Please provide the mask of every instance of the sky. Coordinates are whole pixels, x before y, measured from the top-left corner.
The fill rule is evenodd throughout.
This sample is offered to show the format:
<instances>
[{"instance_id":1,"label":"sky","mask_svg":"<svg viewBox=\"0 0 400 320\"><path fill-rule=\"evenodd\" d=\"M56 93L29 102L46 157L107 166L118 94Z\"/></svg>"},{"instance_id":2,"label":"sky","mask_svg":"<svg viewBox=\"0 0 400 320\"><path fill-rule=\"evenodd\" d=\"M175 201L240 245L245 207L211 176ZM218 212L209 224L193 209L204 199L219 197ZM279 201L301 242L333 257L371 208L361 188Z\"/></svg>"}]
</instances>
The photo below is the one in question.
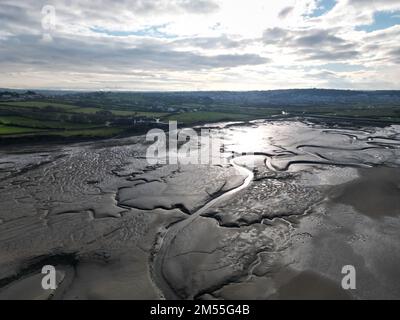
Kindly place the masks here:
<instances>
[{"instance_id":1,"label":"sky","mask_svg":"<svg viewBox=\"0 0 400 320\"><path fill-rule=\"evenodd\" d=\"M0 0L0 88L68 89L75 90L189 91L206 90L265 90L289 88L328 88L365 90L386 89L400 89L400 0L115 0L111 1L63 0L54 1L28 0Z\"/></svg>"}]
</instances>

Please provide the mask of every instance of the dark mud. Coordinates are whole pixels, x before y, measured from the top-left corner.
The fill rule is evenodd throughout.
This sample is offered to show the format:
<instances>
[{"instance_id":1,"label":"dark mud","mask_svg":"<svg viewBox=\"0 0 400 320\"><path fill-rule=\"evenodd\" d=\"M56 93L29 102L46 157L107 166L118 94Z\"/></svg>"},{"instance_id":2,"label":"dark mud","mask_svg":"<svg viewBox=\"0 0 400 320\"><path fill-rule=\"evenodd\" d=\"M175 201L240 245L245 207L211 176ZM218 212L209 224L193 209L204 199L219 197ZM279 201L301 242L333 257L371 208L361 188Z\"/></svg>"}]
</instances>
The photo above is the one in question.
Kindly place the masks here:
<instances>
[{"instance_id":1,"label":"dark mud","mask_svg":"<svg viewBox=\"0 0 400 320\"><path fill-rule=\"evenodd\" d=\"M314 272L307 271L303 271L284 283L275 294L269 298L273 300L347 300L351 299L351 295L346 291L337 283ZM289 270L286 274L280 275L286 279L291 277Z\"/></svg>"},{"instance_id":2,"label":"dark mud","mask_svg":"<svg viewBox=\"0 0 400 320\"><path fill-rule=\"evenodd\" d=\"M11 149L0 153L0 300L18 296L31 299L285 299L400 298L400 286L397 281L400 268L399 207L400 127L348 126L342 128L299 121L256 121L249 123L219 124L213 127L223 144L220 162L209 165L149 165L146 160L147 143L143 137L116 139L67 145L45 145ZM60 289L45 295L38 286L40 265L48 262L47 257L74 257L66 262L48 261L58 266ZM354 265L358 273L358 289L350 292L341 290L341 268L345 265Z\"/></svg>"},{"instance_id":3,"label":"dark mud","mask_svg":"<svg viewBox=\"0 0 400 320\"><path fill-rule=\"evenodd\" d=\"M378 219L387 216L396 216L400 215L400 169L398 168L377 167L377 168L359 170L360 178L338 187L335 193L332 197L334 201L352 206L355 210L372 218Z\"/></svg>"}]
</instances>

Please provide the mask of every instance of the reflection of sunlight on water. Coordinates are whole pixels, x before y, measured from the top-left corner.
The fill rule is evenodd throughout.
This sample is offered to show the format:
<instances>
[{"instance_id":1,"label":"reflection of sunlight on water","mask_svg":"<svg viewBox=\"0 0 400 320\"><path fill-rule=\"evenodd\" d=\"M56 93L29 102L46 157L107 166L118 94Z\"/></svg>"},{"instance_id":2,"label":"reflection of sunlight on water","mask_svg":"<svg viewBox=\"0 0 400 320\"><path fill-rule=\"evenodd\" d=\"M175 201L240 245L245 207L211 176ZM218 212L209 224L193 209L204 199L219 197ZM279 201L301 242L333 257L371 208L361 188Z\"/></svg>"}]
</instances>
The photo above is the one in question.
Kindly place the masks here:
<instances>
[{"instance_id":1,"label":"reflection of sunlight on water","mask_svg":"<svg viewBox=\"0 0 400 320\"><path fill-rule=\"evenodd\" d=\"M199 128L194 134L195 138L191 137L190 144L178 142L178 151L171 149L164 150L157 157L162 158L167 158L167 163L171 164L179 163L184 164L228 165L231 156L245 153L249 154L254 153L263 154L267 156L271 155L266 164L269 169L296 171L307 169L309 166L333 163L338 164L378 163L389 161L399 163L393 155L400 141L394 139L398 134L398 127L393 126L371 132L358 130L322 128L299 122L286 122L260 122L242 125L222 126L212 128ZM203 131L207 131L209 135L208 139L203 140ZM382 138L384 132L391 138ZM170 159L177 159L171 163Z\"/></svg>"},{"instance_id":2,"label":"reflection of sunlight on water","mask_svg":"<svg viewBox=\"0 0 400 320\"><path fill-rule=\"evenodd\" d=\"M258 128L250 127L243 127L232 129L225 136L225 142L227 151L244 152L254 152L259 151L269 144L268 139L273 136L273 132L269 126L256 127Z\"/></svg>"}]
</instances>

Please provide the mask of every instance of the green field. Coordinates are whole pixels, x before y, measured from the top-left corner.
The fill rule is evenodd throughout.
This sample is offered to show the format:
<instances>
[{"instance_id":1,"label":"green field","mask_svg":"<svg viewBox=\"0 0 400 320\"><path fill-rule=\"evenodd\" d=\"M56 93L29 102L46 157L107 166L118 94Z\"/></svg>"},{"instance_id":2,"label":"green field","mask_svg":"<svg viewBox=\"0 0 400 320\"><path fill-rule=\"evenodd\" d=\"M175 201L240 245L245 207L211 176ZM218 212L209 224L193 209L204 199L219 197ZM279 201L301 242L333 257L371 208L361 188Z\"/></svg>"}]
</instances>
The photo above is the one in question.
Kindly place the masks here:
<instances>
[{"instance_id":1,"label":"green field","mask_svg":"<svg viewBox=\"0 0 400 320\"><path fill-rule=\"evenodd\" d=\"M16 127L10 126L0 125L0 136L9 135L24 134L33 133L37 133L43 131L43 130L31 128Z\"/></svg>"},{"instance_id":2,"label":"green field","mask_svg":"<svg viewBox=\"0 0 400 320\"><path fill-rule=\"evenodd\" d=\"M106 110L111 112L113 115L125 117L132 116L144 117L153 118L159 118L167 116L170 113L164 112L159 112L127 110L109 109L93 107L79 107L79 106L61 103L46 102L36 101L28 101L24 102L0 102L0 108L8 110L19 110L23 111L23 109L28 108L33 110L37 109L41 110L50 107L61 109L60 111L70 114L71 113L80 113L88 115L95 114L98 112Z\"/></svg>"},{"instance_id":3,"label":"green field","mask_svg":"<svg viewBox=\"0 0 400 320\"><path fill-rule=\"evenodd\" d=\"M79 108L80 107L72 105L61 103L51 102L31 101L23 101L21 102L4 102L0 103L0 105L5 106L19 107L26 108L36 108L43 109L41 108L51 107L63 109L68 110Z\"/></svg>"},{"instance_id":4,"label":"green field","mask_svg":"<svg viewBox=\"0 0 400 320\"><path fill-rule=\"evenodd\" d=\"M156 112L149 112L135 111L115 110L110 110L114 115L121 116L136 116L141 117L156 118L160 118L164 117L168 115L168 113Z\"/></svg>"},{"instance_id":5,"label":"green field","mask_svg":"<svg viewBox=\"0 0 400 320\"><path fill-rule=\"evenodd\" d=\"M100 128L81 130L73 130L58 132L52 132L49 134L54 136L54 135L62 137L81 137L94 138L96 137L101 138L105 138L114 136L119 134L123 132L126 128L120 127L121 128L107 127L102 127L104 128Z\"/></svg>"},{"instance_id":6,"label":"green field","mask_svg":"<svg viewBox=\"0 0 400 320\"><path fill-rule=\"evenodd\" d=\"M103 106L95 107L82 107L72 104L49 101L50 102L36 101L23 101L19 102L0 102L0 136L30 136L37 135L56 136L68 138L70 137L105 138L114 136L123 132L128 128L123 125L106 126L106 122L111 122L118 118L142 117L153 118L162 118L168 115L168 113L159 112L111 109L107 109ZM108 115L100 112L106 110L112 112Z\"/></svg>"},{"instance_id":7,"label":"green field","mask_svg":"<svg viewBox=\"0 0 400 320\"><path fill-rule=\"evenodd\" d=\"M247 120L254 118L253 116L244 114L232 113L212 112L208 112L190 112L172 115L166 118L166 120L174 120L182 123L189 124L203 122L228 121L232 121Z\"/></svg>"},{"instance_id":8,"label":"green field","mask_svg":"<svg viewBox=\"0 0 400 320\"><path fill-rule=\"evenodd\" d=\"M82 108L78 107L69 111L76 113L91 114L95 114L95 113L103 110L104 109L89 107L91 108Z\"/></svg>"},{"instance_id":9,"label":"green field","mask_svg":"<svg viewBox=\"0 0 400 320\"><path fill-rule=\"evenodd\" d=\"M183 125L191 126L196 124L229 121L244 121L283 115L282 111L288 112L290 116L341 117L350 119L371 119L381 121L400 122L400 108L396 105L380 105L374 106L363 104L350 104L345 106L327 105L323 107L319 104L282 106L274 104L268 107L263 107L256 104L250 105L246 102L206 100L182 98L178 95L164 95L157 93L149 100L147 94L94 93L88 96L86 92L79 99L75 94L69 97L61 96L56 101L51 98L47 101L43 98L33 101L29 100L23 101L0 102L0 136L5 137L23 136L27 137L40 136L45 140L44 136L54 136L62 138L76 137L95 138L106 138L125 133L133 134L153 125L150 119L159 119L163 122L174 120ZM149 119L144 125L135 127L133 118L144 117Z\"/></svg>"},{"instance_id":10,"label":"green field","mask_svg":"<svg viewBox=\"0 0 400 320\"><path fill-rule=\"evenodd\" d=\"M351 108L353 109L341 110L337 110L326 113L326 115L346 116L351 117L361 117L382 118L386 118L390 117L395 118L399 118L400 114L399 110L394 109L376 108L372 109L366 108Z\"/></svg>"},{"instance_id":11,"label":"green field","mask_svg":"<svg viewBox=\"0 0 400 320\"><path fill-rule=\"evenodd\" d=\"M105 138L114 136L119 134L123 132L126 128L111 128L107 127L91 129L81 130L52 131L48 131L44 130L29 128L17 127L0 125L0 136L29 136L33 134L38 135L53 136L66 137L64 138L74 137L97 138Z\"/></svg>"},{"instance_id":12,"label":"green field","mask_svg":"<svg viewBox=\"0 0 400 320\"><path fill-rule=\"evenodd\" d=\"M86 129L96 127L99 125L89 124L85 124L66 122L57 121L41 120L24 117L18 116L0 116L0 124L11 126L32 128L39 129L62 129L66 130L73 129Z\"/></svg>"}]
</instances>

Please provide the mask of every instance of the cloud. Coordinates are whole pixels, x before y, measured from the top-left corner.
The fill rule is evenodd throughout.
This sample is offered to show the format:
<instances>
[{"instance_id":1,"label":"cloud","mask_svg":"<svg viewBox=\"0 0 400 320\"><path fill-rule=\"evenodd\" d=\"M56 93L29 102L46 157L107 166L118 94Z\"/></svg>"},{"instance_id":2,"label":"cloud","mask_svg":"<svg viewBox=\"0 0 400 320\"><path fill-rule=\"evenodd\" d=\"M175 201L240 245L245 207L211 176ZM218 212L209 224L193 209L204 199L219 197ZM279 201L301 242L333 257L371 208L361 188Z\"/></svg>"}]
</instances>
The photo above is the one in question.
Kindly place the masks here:
<instances>
[{"instance_id":1,"label":"cloud","mask_svg":"<svg viewBox=\"0 0 400 320\"><path fill-rule=\"evenodd\" d=\"M343 61L351 59L357 57L359 54L359 52L355 50L341 51L334 52L326 50L304 50L301 52L309 54L305 58L310 60L327 61Z\"/></svg>"},{"instance_id":2,"label":"cloud","mask_svg":"<svg viewBox=\"0 0 400 320\"><path fill-rule=\"evenodd\" d=\"M346 1L342 1L345 5L372 10L389 10L398 9L400 6L399 1L395 0L348 0Z\"/></svg>"},{"instance_id":3,"label":"cloud","mask_svg":"<svg viewBox=\"0 0 400 320\"><path fill-rule=\"evenodd\" d=\"M295 7L287 7L283 9L279 12L279 18L283 19L287 18L288 15L293 12L294 8Z\"/></svg>"},{"instance_id":4,"label":"cloud","mask_svg":"<svg viewBox=\"0 0 400 320\"><path fill-rule=\"evenodd\" d=\"M282 28L276 27L269 29L265 30L262 37L265 44L267 44L286 43L291 36L290 34L290 30L286 30Z\"/></svg>"},{"instance_id":5,"label":"cloud","mask_svg":"<svg viewBox=\"0 0 400 320\"><path fill-rule=\"evenodd\" d=\"M181 7L189 12L198 14L199 13L208 13L217 11L219 9L219 5L216 3L212 1L206 0L184 0L179 3L178 3Z\"/></svg>"},{"instance_id":6,"label":"cloud","mask_svg":"<svg viewBox=\"0 0 400 320\"><path fill-rule=\"evenodd\" d=\"M400 64L400 45L399 47L389 50L388 55L390 60L395 63L398 64Z\"/></svg>"},{"instance_id":7,"label":"cloud","mask_svg":"<svg viewBox=\"0 0 400 320\"><path fill-rule=\"evenodd\" d=\"M320 21L320 23L330 27L339 26L344 27L344 26L353 28L359 26L374 24L374 15L376 12L391 11L395 11L400 10L400 2L396 0L337 0L336 5L329 11L314 21Z\"/></svg>"},{"instance_id":8,"label":"cloud","mask_svg":"<svg viewBox=\"0 0 400 320\"><path fill-rule=\"evenodd\" d=\"M265 63L269 60L256 54L229 54L207 55L185 51L176 51L166 42L142 41L139 46L132 46L128 43L121 41L98 39L89 43L83 39L56 38L51 42L41 42L39 37L35 38L28 36L21 36L17 39L11 37L0 50L0 64L5 70L8 63L20 64L23 70L27 65L36 70L41 69L84 70L92 70L100 67L104 70L189 70L197 70L219 68L228 68L247 65L257 65Z\"/></svg>"},{"instance_id":9,"label":"cloud","mask_svg":"<svg viewBox=\"0 0 400 320\"><path fill-rule=\"evenodd\" d=\"M333 45L331 46L342 45L346 41L334 35L329 32L330 31L324 30L311 30L306 32L306 34L302 35L295 39L296 44L300 46L306 47L310 46Z\"/></svg>"},{"instance_id":10,"label":"cloud","mask_svg":"<svg viewBox=\"0 0 400 320\"><path fill-rule=\"evenodd\" d=\"M399 57L400 25L395 24L385 28L362 30L357 27L367 24L374 26L376 13L382 11L394 14L400 10L400 2L396 0L337 0L334 6L320 12L321 0L283 0L279 1L247 0L110 0L89 1L67 0L27 0L23 1L1 0L0 5L0 67L4 75L0 80L0 87L18 86L103 88L146 89L152 90L167 89L265 89L281 87L334 86L364 87L374 81L382 88L400 86ZM54 4L56 11L56 28L49 31L42 28L42 6ZM356 69L339 67L357 65ZM52 41L43 41L47 34ZM329 70L323 66L331 63Z\"/></svg>"},{"instance_id":11,"label":"cloud","mask_svg":"<svg viewBox=\"0 0 400 320\"><path fill-rule=\"evenodd\" d=\"M272 28L265 31L263 35L263 40L266 45L271 45L282 49L295 55L297 60L338 61L351 59L356 57L359 53L356 49L356 43L346 40L335 34L335 30L317 29L299 29L293 30L278 28Z\"/></svg>"},{"instance_id":12,"label":"cloud","mask_svg":"<svg viewBox=\"0 0 400 320\"><path fill-rule=\"evenodd\" d=\"M233 39L225 35L217 37L194 37L186 38L173 41L172 45L176 47L198 47L204 49L237 49L245 47L248 44L252 42L252 40L242 39Z\"/></svg>"}]
</instances>

